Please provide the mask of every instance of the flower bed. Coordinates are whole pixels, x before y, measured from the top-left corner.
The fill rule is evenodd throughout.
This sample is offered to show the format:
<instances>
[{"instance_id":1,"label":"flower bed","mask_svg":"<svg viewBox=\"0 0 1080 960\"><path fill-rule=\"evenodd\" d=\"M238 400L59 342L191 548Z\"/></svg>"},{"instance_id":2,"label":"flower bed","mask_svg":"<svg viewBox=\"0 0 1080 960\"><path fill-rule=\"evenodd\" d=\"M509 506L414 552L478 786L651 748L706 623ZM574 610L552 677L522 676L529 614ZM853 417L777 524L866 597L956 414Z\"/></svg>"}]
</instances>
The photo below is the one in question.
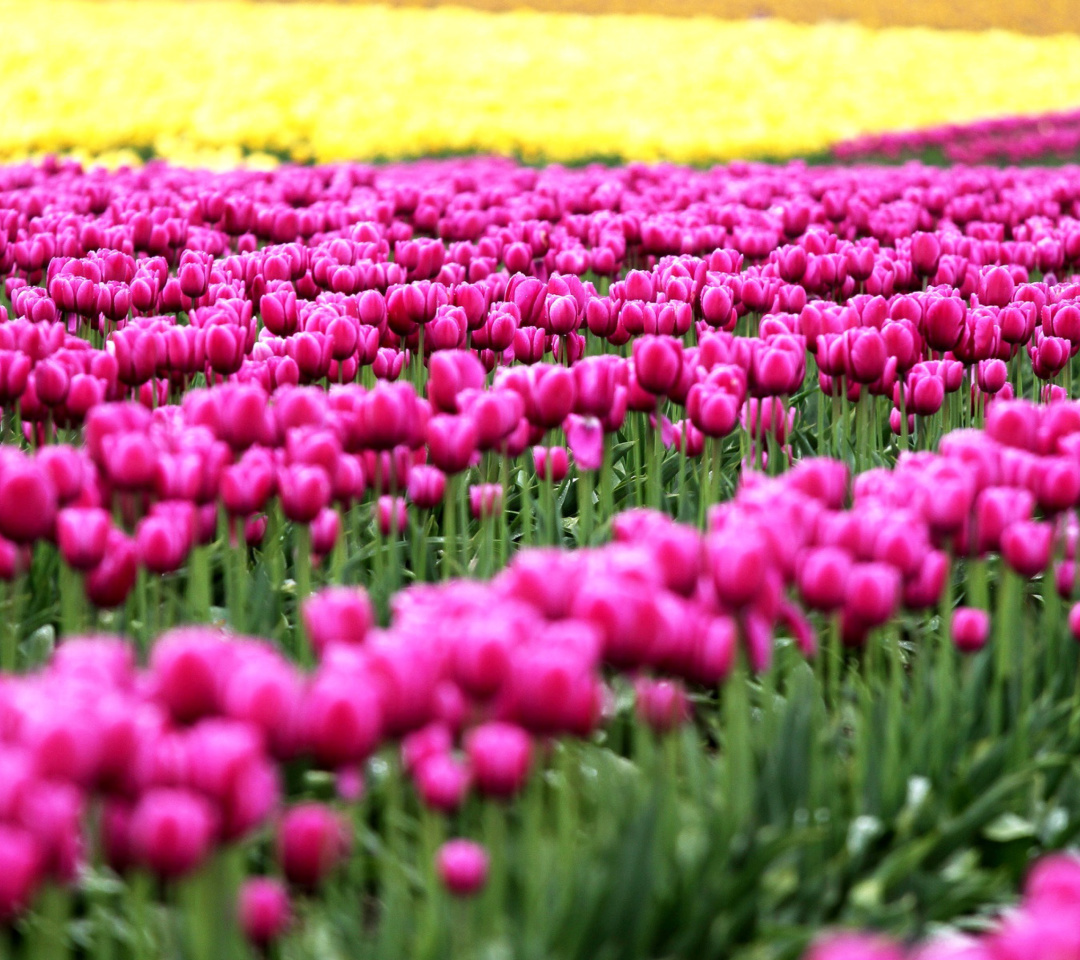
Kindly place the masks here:
<instances>
[{"instance_id":1,"label":"flower bed","mask_svg":"<svg viewBox=\"0 0 1080 960\"><path fill-rule=\"evenodd\" d=\"M0 947L13 956L295 956L666 955L799 956L826 927L870 925L907 939L1007 902L1034 855L1069 845L1080 831L1077 517L1080 494L1080 406L1070 399L1080 328L1080 179L1076 170L769 166L528 168L492 158L210 173L156 163L111 174L55 159L0 169L0 668ZM1067 938L1046 903L1074 910L1075 866L1050 860L1023 911L988 939L961 944L976 957ZM894 956L889 943L847 939L814 947L816 957Z\"/></svg>"}]
</instances>

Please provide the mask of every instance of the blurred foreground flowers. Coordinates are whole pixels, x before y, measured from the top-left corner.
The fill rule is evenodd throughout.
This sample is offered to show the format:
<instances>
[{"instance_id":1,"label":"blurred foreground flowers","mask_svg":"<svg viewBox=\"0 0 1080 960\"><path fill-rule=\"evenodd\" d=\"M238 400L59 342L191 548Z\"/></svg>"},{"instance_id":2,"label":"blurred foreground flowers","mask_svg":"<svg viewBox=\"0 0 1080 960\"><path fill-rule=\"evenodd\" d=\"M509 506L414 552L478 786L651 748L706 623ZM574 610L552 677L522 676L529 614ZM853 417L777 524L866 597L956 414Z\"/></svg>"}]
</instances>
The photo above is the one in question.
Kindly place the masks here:
<instances>
[{"instance_id":1,"label":"blurred foreground flowers","mask_svg":"<svg viewBox=\"0 0 1080 960\"><path fill-rule=\"evenodd\" d=\"M0 0L6 43L0 70L0 157L52 150L79 150L93 156L128 147L182 161L231 165L244 153L323 160L414 156L447 152L491 151L561 161L606 157L692 162L748 156L790 156L821 151L840 140L863 134L992 116L1041 112L1080 105L1080 37L1033 38L1001 32L980 34L913 29L876 30L848 24L804 26L777 21L729 21L635 16L594 17L523 12L498 15L455 8L395 9L375 6L146 2L87 4L73 0L45 0L31 4Z\"/></svg>"}]
</instances>

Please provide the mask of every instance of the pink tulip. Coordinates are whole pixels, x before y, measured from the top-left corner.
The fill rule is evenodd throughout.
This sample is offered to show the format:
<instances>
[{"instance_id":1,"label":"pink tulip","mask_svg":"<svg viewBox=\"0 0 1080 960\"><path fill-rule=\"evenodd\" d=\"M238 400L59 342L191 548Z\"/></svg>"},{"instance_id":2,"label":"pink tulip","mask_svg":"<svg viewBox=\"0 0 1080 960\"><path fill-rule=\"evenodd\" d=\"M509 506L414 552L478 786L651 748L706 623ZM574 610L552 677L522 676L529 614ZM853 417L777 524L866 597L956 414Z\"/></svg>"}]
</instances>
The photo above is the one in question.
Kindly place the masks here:
<instances>
[{"instance_id":1,"label":"pink tulip","mask_svg":"<svg viewBox=\"0 0 1080 960\"><path fill-rule=\"evenodd\" d=\"M489 868L489 858L483 847L471 841L459 839L446 842L439 850L436 857L436 866L440 879L449 891L456 896L463 897L472 896L481 890L486 884Z\"/></svg>"}]
</instances>

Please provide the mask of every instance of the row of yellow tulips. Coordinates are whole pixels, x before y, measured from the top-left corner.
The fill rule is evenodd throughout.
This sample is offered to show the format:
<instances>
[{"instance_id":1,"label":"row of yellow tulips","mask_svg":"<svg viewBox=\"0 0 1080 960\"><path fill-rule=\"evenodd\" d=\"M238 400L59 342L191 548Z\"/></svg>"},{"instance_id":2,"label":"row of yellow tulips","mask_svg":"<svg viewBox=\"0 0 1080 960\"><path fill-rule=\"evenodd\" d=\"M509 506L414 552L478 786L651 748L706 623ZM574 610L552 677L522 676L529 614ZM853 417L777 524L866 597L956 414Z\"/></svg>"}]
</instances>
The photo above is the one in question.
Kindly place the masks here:
<instances>
[{"instance_id":1,"label":"row of yellow tulips","mask_svg":"<svg viewBox=\"0 0 1080 960\"><path fill-rule=\"evenodd\" d=\"M458 8L423 9L341 4L312 5L145 0L86 3L75 0L0 0L5 39L0 65L0 157L77 148L95 155L131 147L181 160L234 162L240 151L326 160L412 156L444 152L490 151L563 161L610 157L689 162L812 153L855 134L1080 105L1080 37L869 28L852 24L795 25L784 21L569 15L520 11L502 15Z\"/></svg>"}]
</instances>

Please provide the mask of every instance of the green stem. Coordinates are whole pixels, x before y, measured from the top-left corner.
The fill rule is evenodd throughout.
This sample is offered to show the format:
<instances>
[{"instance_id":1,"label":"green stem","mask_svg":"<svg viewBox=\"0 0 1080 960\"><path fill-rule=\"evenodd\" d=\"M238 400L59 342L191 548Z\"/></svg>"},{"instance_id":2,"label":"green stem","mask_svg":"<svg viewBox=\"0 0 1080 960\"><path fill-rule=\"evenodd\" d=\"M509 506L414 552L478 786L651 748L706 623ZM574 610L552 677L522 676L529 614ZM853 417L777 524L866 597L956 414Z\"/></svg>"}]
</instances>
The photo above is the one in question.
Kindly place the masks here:
<instances>
[{"instance_id":1,"label":"green stem","mask_svg":"<svg viewBox=\"0 0 1080 960\"><path fill-rule=\"evenodd\" d=\"M444 498L443 520L444 546L441 567L442 580L446 580L451 577L452 569L457 557L457 534L456 529L458 486L458 474L452 474L447 477Z\"/></svg>"},{"instance_id":2,"label":"green stem","mask_svg":"<svg viewBox=\"0 0 1080 960\"><path fill-rule=\"evenodd\" d=\"M504 455L499 458L499 479L500 487L503 492L504 502L499 518L500 534L498 544L498 564L500 569L507 564L510 545L509 514L509 506L508 501L510 492L509 481L509 458Z\"/></svg>"},{"instance_id":3,"label":"green stem","mask_svg":"<svg viewBox=\"0 0 1080 960\"><path fill-rule=\"evenodd\" d=\"M614 492L613 441L609 434L605 433L603 441L603 457L600 476L600 487L601 523L606 524L610 522L614 513Z\"/></svg>"},{"instance_id":4,"label":"green stem","mask_svg":"<svg viewBox=\"0 0 1080 960\"><path fill-rule=\"evenodd\" d=\"M82 579L81 575L61 559L59 563L59 580L61 615L61 634L66 637L73 636L82 630L83 616L83 603L84 599Z\"/></svg>"},{"instance_id":5,"label":"green stem","mask_svg":"<svg viewBox=\"0 0 1080 960\"><path fill-rule=\"evenodd\" d=\"M192 550L189 561L188 594L188 603L192 619L197 622L207 622L210 618L210 572L208 551L206 547L199 545Z\"/></svg>"},{"instance_id":6,"label":"green stem","mask_svg":"<svg viewBox=\"0 0 1080 960\"><path fill-rule=\"evenodd\" d=\"M541 489L543 497L543 508L546 530L546 542L554 547L560 539L555 511L554 485L550 455L548 455L544 464L544 471L541 480Z\"/></svg>"},{"instance_id":7,"label":"green stem","mask_svg":"<svg viewBox=\"0 0 1080 960\"><path fill-rule=\"evenodd\" d=\"M481 908L484 915L484 925L491 933L498 935L505 923L507 886L509 869L507 830L507 812L497 801L489 800L484 803L483 818L484 843L490 858L490 869L488 882L482 900Z\"/></svg>"},{"instance_id":8,"label":"green stem","mask_svg":"<svg viewBox=\"0 0 1080 960\"><path fill-rule=\"evenodd\" d=\"M24 577L17 577L14 581L3 581L3 587L6 612L2 629L2 646L0 646L0 668L6 673L13 673L17 668L19 629L21 618L21 602L25 586Z\"/></svg>"},{"instance_id":9,"label":"green stem","mask_svg":"<svg viewBox=\"0 0 1080 960\"><path fill-rule=\"evenodd\" d=\"M301 613L303 603L311 592L311 540L310 527L305 523L298 523L293 525L294 543L295 588L295 640L298 659L303 663L313 663L313 655L306 634Z\"/></svg>"},{"instance_id":10,"label":"green stem","mask_svg":"<svg viewBox=\"0 0 1080 960\"><path fill-rule=\"evenodd\" d=\"M591 471L579 467L578 474L579 541L579 545L587 546L591 544L593 520L593 477Z\"/></svg>"}]
</instances>

